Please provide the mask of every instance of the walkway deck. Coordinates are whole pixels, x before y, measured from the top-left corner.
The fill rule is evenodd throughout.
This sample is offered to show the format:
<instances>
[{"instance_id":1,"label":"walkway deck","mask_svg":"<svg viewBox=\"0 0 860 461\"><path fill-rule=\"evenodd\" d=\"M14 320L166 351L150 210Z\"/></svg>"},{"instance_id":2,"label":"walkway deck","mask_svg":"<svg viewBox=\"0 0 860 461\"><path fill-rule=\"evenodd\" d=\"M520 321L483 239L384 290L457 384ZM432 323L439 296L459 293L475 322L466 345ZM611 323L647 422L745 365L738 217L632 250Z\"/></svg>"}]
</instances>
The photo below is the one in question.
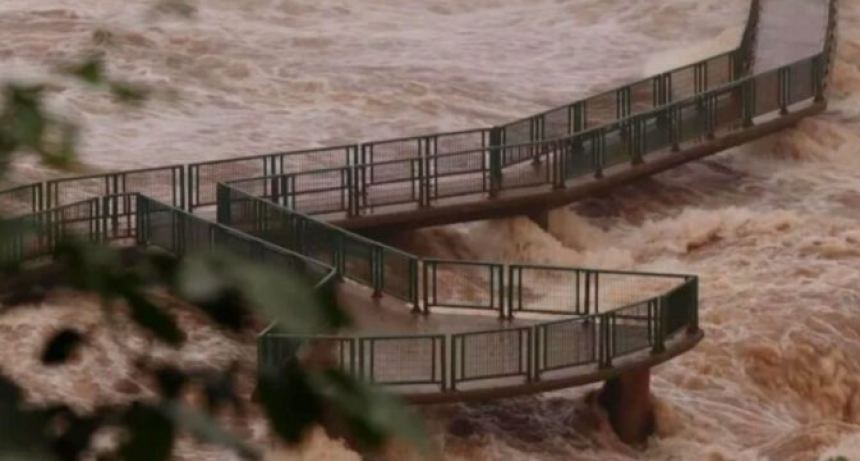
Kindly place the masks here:
<instances>
[{"instance_id":1,"label":"walkway deck","mask_svg":"<svg viewBox=\"0 0 860 461\"><path fill-rule=\"evenodd\" d=\"M333 336L302 336L300 345L324 344L334 360L358 377L382 384L418 404L523 395L606 380L632 367L654 366L690 349L704 337L698 326L698 278L687 275L626 273L575 268L421 259L343 230L353 229L372 234L425 226L543 212L793 126L800 119L823 111L832 44L827 28L835 25L835 0L763 0L754 51L744 44L732 52L500 127L290 153L114 173L33 184L0 192L0 210L52 226L48 238L29 236L0 249L0 259L17 261L49 255L61 236L72 232L94 241L127 240L164 249L180 258L189 252L224 247L257 260L294 269L300 267L318 279L321 289L332 285L335 275L347 280L337 284L340 304L358 320L353 328ZM296 337L269 330L259 338L260 366L276 366L297 356ZM284 165L295 158L312 158L335 168L284 174ZM738 65L751 54L755 56L752 76L740 75ZM202 208L217 203L216 211Z\"/></svg>"}]
</instances>

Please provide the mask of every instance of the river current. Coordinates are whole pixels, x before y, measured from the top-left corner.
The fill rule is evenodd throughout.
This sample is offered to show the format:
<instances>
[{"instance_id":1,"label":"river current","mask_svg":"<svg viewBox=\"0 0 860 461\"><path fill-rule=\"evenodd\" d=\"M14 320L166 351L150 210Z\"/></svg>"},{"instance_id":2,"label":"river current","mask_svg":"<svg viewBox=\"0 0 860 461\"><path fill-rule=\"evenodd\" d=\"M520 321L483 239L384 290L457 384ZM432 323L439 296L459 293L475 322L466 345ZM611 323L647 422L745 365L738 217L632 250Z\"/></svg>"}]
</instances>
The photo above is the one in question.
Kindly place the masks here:
<instances>
[{"instance_id":1,"label":"river current","mask_svg":"<svg viewBox=\"0 0 860 461\"><path fill-rule=\"evenodd\" d=\"M586 396L591 389L572 389L534 398L435 409L426 414L447 460L586 460L817 461L835 453L860 456L860 245L860 0L841 1L840 36L829 109L794 129L661 174L609 195L553 212L549 233L522 218L427 229L403 237L401 244L425 255L695 273L701 275L702 323L707 338L692 352L656 369L652 386L658 409L658 434L643 453L620 445ZM735 47L749 6L746 0L213 0L196 2L192 20L151 16L146 2L114 0L6 0L0 3L0 78L38 78L53 64L94 46L106 50L114 73L166 89L141 110L118 109L104 96L58 83L51 106L86 126L81 162L89 170L128 169L483 126L506 121ZM32 399L65 400L81 405L151 392L150 383L136 382L125 351L111 347L113 339L92 299L56 296L40 307L0 318L2 370L30 383ZM101 351L82 355L69 372L42 370L31 352L38 339L65 322L91 327ZM217 365L253 356L253 348L199 326L182 352L154 351L168 360ZM297 457L309 460L351 460L359 458L340 443L317 433ZM233 459L227 453L185 441L177 452L182 460ZM21 181L54 175L26 158L17 164L11 179ZM266 434L258 417L235 423L248 436L262 441ZM145 351L147 341L130 334L129 348Z\"/></svg>"}]
</instances>

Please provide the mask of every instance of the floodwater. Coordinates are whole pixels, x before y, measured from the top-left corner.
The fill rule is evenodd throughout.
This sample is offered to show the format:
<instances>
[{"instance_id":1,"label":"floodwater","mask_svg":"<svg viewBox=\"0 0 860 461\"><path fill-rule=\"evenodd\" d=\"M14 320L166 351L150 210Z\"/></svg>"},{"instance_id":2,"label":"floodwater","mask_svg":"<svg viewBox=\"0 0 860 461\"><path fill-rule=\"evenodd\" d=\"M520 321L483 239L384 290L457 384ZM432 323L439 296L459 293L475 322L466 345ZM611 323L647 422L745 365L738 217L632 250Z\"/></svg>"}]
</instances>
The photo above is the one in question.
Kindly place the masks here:
<instances>
[{"instance_id":1,"label":"floodwater","mask_svg":"<svg viewBox=\"0 0 860 461\"><path fill-rule=\"evenodd\" d=\"M511 261L700 273L705 341L692 352L655 370L653 388L658 410L658 433L644 453L632 450L615 441L602 415L588 404L587 389L566 390L537 398L435 409L427 414L447 460L586 460L817 461L835 453L860 456L860 276L860 41L860 0L841 1L840 39L829 110L789 131L671 171L602 198L553 212L550 233L521 218L422 230L404 238L404 245L426 254ZM489 125L580 98L596 91L734 47L747 12L746 0L214 0L198 2L194 20L148 18L144 6L116 0L8 0L0 3L0 76L21 78L42 75L48 65L92 46L107 50L115 73L170 88L140 111L117 110L105 97L59 84L53 102L59 112L73 116L88 128L82 160L90 167L108 169L161 165ZM33 384L35 400L65 399L80 404L149 392L148 383L136 383L123 351L86 355L74 364L73 376L40 372L24 346L66 321L83 324L112 343L93 303L85 299L56 298L41 308L0 320L6 343L0 368ZM221 364L254 354L250 348L201 328L182 353L157 352L181 363ZM357 455L319 433L303 451L303 459L354 460ZM179 453L183 459L230 459L221 451L184 442ZM257 441L266 437L260 422L252 417L236 424ZM49 175L25 159L14 172L19 178Z\"/></svg>"}]
</instances>

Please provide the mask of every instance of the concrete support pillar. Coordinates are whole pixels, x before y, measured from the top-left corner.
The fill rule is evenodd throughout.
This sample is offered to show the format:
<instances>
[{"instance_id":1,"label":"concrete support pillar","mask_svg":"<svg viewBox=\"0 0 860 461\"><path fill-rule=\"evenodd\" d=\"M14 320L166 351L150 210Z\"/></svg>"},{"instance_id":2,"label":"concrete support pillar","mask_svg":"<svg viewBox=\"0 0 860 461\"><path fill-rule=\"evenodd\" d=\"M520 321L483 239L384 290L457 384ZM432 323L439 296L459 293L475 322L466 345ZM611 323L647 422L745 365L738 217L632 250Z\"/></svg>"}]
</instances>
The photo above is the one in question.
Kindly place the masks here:
<instances>
[{"instance_id":1,"label":"concrete support pillar","mask_svg":"<svg viewBox=\"0 0 860 461\"><path fill-rule=\"evenodd\" d=\"M650 394L650 368L646 367L623 372L620 376L606 381L599 397L599 402L607 411L612 426L616 433L623 442L633 445L638 445L646 443L649 436L655 432L655 416Z\"/></svg>"},{"instance_id":2,"label":"concrete support pillar","mask_svg":"<svg viewBox=\"0 0 860 461\"><path fill-rule=\"evenodd\" d=\"M526 216L545 231L549 232L549 210L541 210L530 213Z\"/></svg>"}]
</instances>

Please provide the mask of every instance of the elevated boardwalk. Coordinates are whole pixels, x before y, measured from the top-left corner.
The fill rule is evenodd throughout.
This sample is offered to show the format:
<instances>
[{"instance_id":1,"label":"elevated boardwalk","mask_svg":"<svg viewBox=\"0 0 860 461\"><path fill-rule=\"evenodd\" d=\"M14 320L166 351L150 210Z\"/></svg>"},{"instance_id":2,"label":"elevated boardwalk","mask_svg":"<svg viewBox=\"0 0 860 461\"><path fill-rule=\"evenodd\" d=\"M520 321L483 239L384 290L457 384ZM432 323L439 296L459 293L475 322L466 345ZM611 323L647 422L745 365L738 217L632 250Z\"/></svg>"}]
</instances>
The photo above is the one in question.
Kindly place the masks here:
<instances>
[{"instance_id":1,"label":"elevated boardwalk","mask_svg":"<svg viewBox=\"0 0 860 461\"><path fill-rule=\"evenodd\" d=\"M258 368L275 371L289 361L319 356L359 378L381 385L417 404L509 397L602 381L612 423L625 441L641 441L653 414L648 396L648 369L694 347L704 336L698 325L698 278L692 275L639 273L578 268L419 258L357 234L374 235L417 227L515 215L538 215L582 198L782 130L825 108L827 83L835 44L836 0L752 0L746 29L738 49L580 101L499 126L343 146L62 179L0 191L0 212L49 229L47 233L19 237L0 250L1 259L18 261L49 255L66 234L80 234L91 240L157 247L178 256L223 247L266 264L300 271L312 277L319 290L337 290L339 304L359 320L350 329L331 336L289 334L273 324L260 334Z\"/></svg>"}]
</instances>

